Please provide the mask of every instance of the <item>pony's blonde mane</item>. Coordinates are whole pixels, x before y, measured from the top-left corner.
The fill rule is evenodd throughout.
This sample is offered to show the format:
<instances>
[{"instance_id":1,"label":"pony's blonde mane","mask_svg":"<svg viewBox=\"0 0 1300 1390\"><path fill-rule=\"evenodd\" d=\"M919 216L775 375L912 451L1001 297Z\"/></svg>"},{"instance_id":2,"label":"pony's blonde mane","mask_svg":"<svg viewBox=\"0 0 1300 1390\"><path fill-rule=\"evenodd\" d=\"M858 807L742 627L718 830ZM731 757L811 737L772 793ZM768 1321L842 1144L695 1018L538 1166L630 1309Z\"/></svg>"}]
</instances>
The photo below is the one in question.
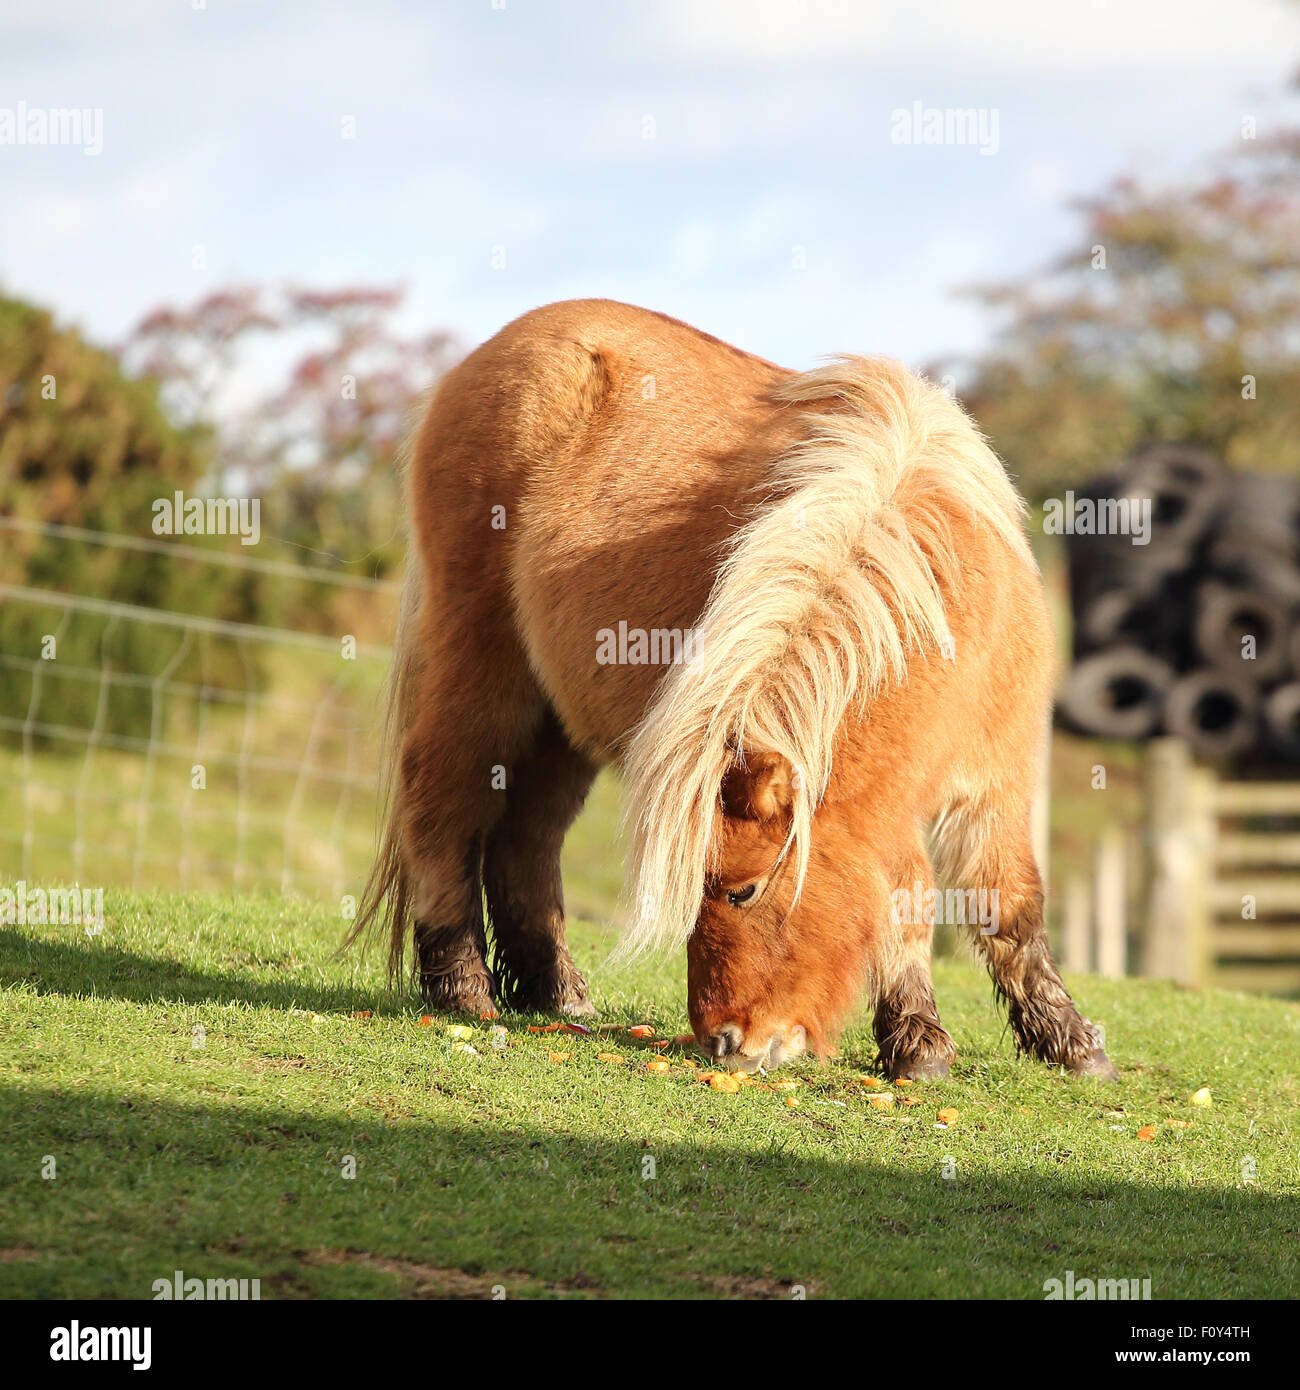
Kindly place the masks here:
<instances>
[{"instance_id":1,"label":"pony's blonde mane","mask_svg":"<svg viewBox=\"0 0 1300 1390\"><path fill-rule=\"evenodd\" d=\"M812 820L830 779L833 745L846 713L906 676L909 654L940 646L949 635L942 594L958 564L949 520L962 512L995 531L1010 547L1028 551L1020 520L1023 506L1001 465L958 404L935 386L888 359L843 358L785 382L776 393L778 403L807 410L807 437L774 461L765 498L754 518L732 536L699 625L696 659L669 671L631 741L624 763L633 846L634 903L619 954L685 941L695 924L714 847L711 843L720 786L739 749L782 753L796 770L792 822L784 853L793 856L796 902L808 868Z\"/></svg>"}]
</instances>

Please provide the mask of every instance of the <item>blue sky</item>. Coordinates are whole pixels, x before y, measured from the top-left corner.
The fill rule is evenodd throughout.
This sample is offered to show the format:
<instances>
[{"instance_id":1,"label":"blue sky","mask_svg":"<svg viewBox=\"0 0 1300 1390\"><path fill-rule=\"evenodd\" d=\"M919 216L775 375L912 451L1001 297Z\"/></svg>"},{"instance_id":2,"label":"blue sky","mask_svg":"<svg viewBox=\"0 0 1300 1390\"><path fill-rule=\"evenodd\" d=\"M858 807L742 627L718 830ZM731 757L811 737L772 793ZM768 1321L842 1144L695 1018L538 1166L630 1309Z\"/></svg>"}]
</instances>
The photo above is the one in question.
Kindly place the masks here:
<instances>
[{"instance_id":1,"label":"blue sky","mask_svg":"<svg viewBox=\"0 0 1300 1390\"><path fill-rule=\"evenodd\" d=\"M556 298L606 294L673 313L752 350L799 368L832 351L888 352L913 362L979 346L992 326L982 310L952 293L961 283L1014 276L1070 246L1080 230L1065 202L1123 172L1172 178L1237 140L1245 115L1267 128L1297 107L1281 90L1300 53L1300 8L1278 0L928 0L924 5L865 0L459 0L265 4L191 0L8 0L0 17L0 106L102 108L104 151L0 144L0 286L47 304L100 339L113 341L159 301L186 302L229 281L400 282L408 286L407 328L449 327L472 344L527 308ZM916 104L997 112L997 150L893 143L893 112Z\"/></svg>"}]
</instances>

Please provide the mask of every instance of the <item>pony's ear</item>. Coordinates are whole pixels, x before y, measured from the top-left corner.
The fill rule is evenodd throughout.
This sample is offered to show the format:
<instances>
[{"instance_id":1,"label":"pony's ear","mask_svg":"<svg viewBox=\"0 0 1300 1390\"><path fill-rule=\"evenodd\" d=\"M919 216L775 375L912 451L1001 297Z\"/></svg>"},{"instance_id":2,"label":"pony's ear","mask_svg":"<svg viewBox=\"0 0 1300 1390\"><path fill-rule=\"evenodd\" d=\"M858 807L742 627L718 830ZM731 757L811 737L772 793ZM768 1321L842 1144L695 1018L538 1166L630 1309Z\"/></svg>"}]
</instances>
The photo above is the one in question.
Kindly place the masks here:
<instances>
[{"instance_id":1,"label":"pony's ear","mask_svg":"<svg viewBox=\"0 0 1300 1390\"><path fill-rule=\"evenodd\" d=\"M794 797L794 769L788 760L780 753L760 752L737 758L722 779L720 797L724 813L733 818L764 822L789 816Z\"/></svg>"}]
</instances>

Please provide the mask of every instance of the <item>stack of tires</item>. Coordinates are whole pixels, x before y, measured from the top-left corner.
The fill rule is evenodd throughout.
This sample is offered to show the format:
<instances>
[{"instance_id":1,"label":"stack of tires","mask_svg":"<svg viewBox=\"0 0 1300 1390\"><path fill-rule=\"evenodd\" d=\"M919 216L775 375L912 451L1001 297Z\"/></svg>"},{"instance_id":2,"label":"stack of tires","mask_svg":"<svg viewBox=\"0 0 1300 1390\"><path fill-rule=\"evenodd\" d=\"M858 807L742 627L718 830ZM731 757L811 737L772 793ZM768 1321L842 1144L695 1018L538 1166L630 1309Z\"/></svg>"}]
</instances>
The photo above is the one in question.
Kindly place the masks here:
<instances>
[{"instance_id":1,"label":"stack of tires","mask_svg":"<svg viewBox=\"0 0 1300 1390\"><path fill-rule=\"evenodd\" d=\"M1300 762L1300 483L1298 479L1232 473L1210 454L1184 446L1157 445L1137 453L1119 472L1097 480L1076 495L1074 511L1081 524L1065 526L1074 627L1073 666L1058 703L1058 717L1067 728L1096 737L1139 740L1162 733L1184 738L1198 752L1234 763ZM1149 498L1147 543L1135 531L1097 530L1086 516L1139 517Z\"/></svg>"}]
</instances>

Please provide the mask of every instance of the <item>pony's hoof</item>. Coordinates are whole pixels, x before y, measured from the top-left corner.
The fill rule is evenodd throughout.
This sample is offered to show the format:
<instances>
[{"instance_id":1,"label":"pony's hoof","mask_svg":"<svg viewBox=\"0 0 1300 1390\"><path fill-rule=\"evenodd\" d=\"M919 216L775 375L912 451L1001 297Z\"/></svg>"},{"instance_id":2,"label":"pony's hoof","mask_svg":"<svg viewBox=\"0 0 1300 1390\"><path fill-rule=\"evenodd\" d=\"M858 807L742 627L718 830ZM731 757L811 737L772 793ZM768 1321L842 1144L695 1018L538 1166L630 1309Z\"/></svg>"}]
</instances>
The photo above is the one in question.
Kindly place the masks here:
<instances>
[{"instance_id":1,"label":"pony's hoof","mask_svg":"<svg viewBox=\"0 0 1300 1390\"><path fill-rule=\"evenodd\" d=\"M886 1064L885 1071L890 1080L908 1079L918 1081L940 1079L947 1077L950 1072L950 1061L939 1054L908 1059L895 1059Z\"/></svg>"},{"instance_id":2,"label":"pony's hoof","mask_svg":"<svg viewBox=\"0 0 1300 1390\"><path fill-rule=\"evenodd\" d=\"M559 1012L569 1017L578 1018L593 1017L596 1013L595 1008L584 993L580 996L576 995L561 1003L559 1007Z\"/></svg>"},{"instance_id":3,"label":"pony's hoof","mask_svg":"<svg viewBox=\"0 0 1300 1390\"><path fill-rule=\"evenodd\" d=\"M1067 1064L1066 1069L1072 1075L1086 1077L1102 1082L1115 1082L1119 1080L1119 1073L1102 1048L1097 1048L1086 1057L1076 1063Z\"/></svg>"},{"instance_id":4,"label":"pony's hoof","mask_svg":"<svg viewBox=\"0 0 1300 1390\"><path fill-rule=\"evenodd\" d=\"M469 1013L477 1014L495 1009L495 980L482 954L481 943L456 924L439 927L417 922L415 929L419 987L422 998L431 1012Z\"/></svg>"},{"instance_id":5,"label":"pony's hoof","mask_svg":"<svg viewBox=\"0 0 1300 1390\"><path fill-rule=\"evenodd\" d=\"M575 1018L590 1017L596 1012L589 999L585 979L570 961L562 961L528 978L507 983L503 991L509 1006L515 1011L562 1015Z\"/></svg>"},{"instance_id":6,"label":"pony's hoof","mask_svg":"<svg viewBox=\"0 0 1300 1390\"><path fill-rule=\"evenodd\" d=\"M479 1014L495 1011L496 1005L493 994L491 977L479 971L457 969L448 972L423 976L421 980L421 994L427 1008L432 1012Z\"/></svg>"}]
</instances>

